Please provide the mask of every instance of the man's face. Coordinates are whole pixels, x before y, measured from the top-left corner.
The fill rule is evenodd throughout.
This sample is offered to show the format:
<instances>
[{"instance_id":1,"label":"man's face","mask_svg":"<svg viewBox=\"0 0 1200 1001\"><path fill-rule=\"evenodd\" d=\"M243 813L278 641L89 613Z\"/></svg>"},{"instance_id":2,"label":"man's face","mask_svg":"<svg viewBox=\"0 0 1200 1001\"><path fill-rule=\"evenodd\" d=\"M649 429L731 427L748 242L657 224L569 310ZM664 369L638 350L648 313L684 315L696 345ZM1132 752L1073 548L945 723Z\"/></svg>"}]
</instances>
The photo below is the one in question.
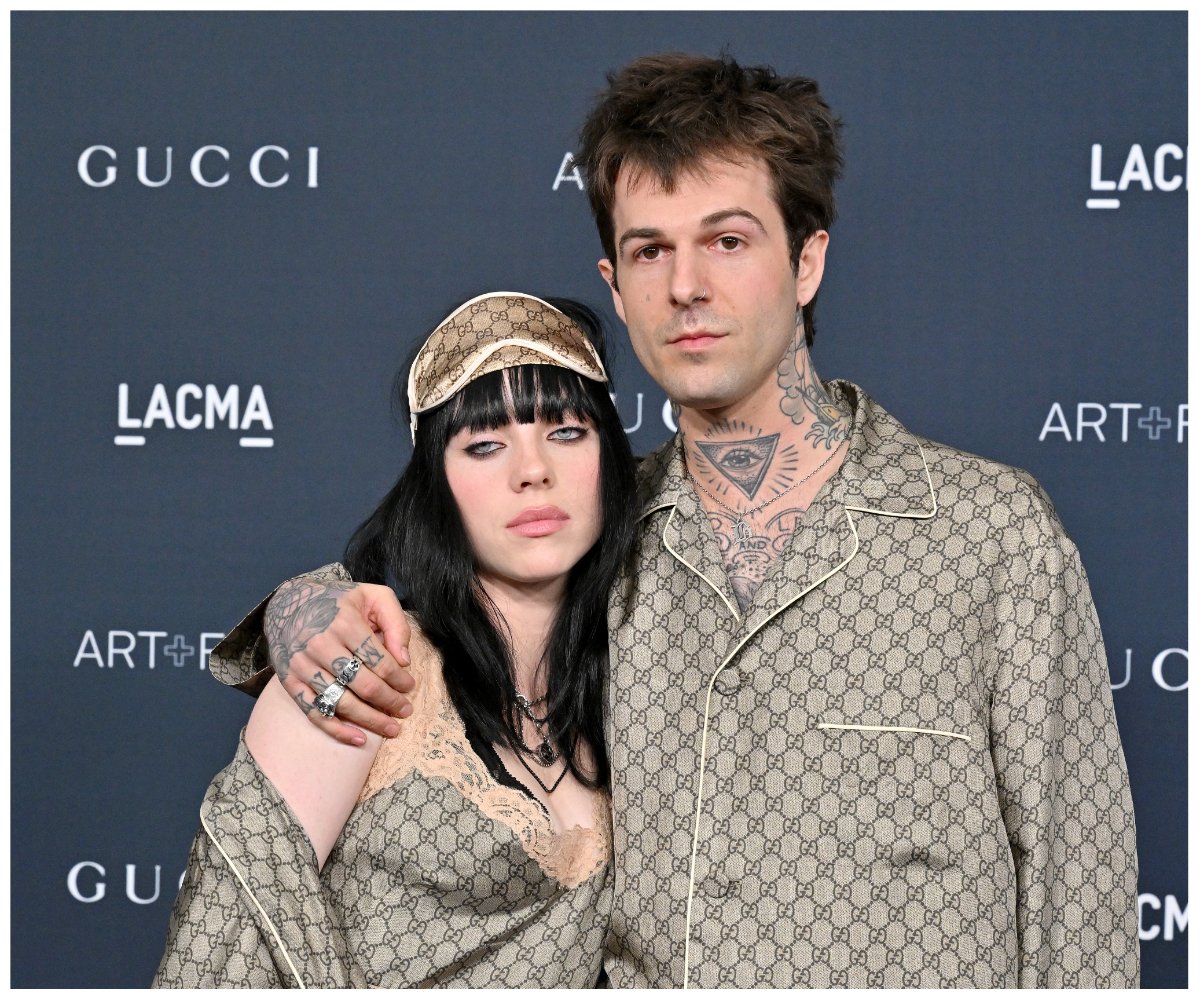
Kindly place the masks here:
<instances>
[{"instance_id":1,"label":"man's face","mask_svg":"<svg viewBox=\"0 0 1200 1001\"><path fill-rule=\"evenodd\" d=\"M619 174L613 216L617 246L615 308L626 324L638 359L674 402L686 408L708 410L739 409L773 399L777 367L797 335L797 307L811 300L821 279L828 234L822 230L808 238L797 271L791 267L784 221L776 204L768 169L758 160L739 165L707 160L700 171L683 176L669 195L647 178L631 186L626 168ZM600 272L610 284L614 275L613 261L599 261Z\"/></svg>"}]
</instances>

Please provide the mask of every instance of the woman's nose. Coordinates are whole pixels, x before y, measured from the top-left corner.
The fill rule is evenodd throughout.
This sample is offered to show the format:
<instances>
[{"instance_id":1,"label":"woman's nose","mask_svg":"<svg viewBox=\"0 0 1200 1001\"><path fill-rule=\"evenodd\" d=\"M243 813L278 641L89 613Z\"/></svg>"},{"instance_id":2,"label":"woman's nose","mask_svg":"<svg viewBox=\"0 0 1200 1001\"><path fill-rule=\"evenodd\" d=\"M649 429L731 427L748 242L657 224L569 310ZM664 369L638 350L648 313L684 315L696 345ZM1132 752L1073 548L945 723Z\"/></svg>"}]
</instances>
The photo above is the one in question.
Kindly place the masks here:
<instances>
[{"instance_id":1,"label":"woman's nose","mask_svg":"<svg viewBox=\"0 0 1200 1001\"><path fill-rule=\"evenodd\" d=\"M544 447L539 441L525 441L515 446L517 453L513 468L513 487L518 490L533 486L549 486L552 482L552 468Z\"/></svg>"}]
</instances>

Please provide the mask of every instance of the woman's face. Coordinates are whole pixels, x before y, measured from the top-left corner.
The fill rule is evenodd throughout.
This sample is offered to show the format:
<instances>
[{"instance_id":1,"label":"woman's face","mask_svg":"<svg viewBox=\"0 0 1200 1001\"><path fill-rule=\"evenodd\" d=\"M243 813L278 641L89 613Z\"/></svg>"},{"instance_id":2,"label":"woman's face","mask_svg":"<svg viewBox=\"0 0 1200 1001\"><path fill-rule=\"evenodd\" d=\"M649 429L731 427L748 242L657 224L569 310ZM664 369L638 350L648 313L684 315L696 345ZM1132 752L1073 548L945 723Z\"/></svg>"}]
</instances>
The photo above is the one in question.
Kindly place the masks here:
<instances>
[{"instance_id":1,"label":"woman's face","mask_svg":"<svg viewBox=\"0 0 1200 1001\"><path fill-rule=\"evenodd\" d=\"M597 431L590 422L564 416L562 422L509 423L497 429L474 432L463 428L450 439L445 450L445 471L474 552L481 584L506 586L565 585L567 574L599 537L603 523L600 495L600 449Z\"/></svg>"}]
</instances>

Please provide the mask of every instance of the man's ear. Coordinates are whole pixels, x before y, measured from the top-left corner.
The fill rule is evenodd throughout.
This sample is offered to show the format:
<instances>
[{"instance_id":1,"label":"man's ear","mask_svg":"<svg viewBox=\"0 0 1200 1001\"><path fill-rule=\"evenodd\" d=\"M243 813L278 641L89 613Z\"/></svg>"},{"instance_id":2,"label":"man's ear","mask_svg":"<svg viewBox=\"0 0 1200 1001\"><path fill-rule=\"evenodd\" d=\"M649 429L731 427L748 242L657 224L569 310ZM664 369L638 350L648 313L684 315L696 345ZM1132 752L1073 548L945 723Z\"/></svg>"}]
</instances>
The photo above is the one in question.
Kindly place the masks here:
<instances>
[{"instance_id":1,"label":"man's ear","mask_svg":"<svg viewBox=\"0 0 1200 1001\"><path fill-rule=\"evenodd\" d=\"M810 234L804 245L798 261L796 283L796 297L798 305L805 306L815 296L823 276L826 252L829 241L829 233L823 229Z\"/></svg>"},{"instance_id":2,"label":"man's ear","mask_svg":"<svg viewBox=\"0 0 1200 1001\"><path fill-rule=\"evenodd\" d=\"M602 258L597 263L598 269L604 281L610 288L615 310L622 321L625 322L625 316L622 299L617 286L615 270L608 258Z\"/></svg>"}]
</instances>

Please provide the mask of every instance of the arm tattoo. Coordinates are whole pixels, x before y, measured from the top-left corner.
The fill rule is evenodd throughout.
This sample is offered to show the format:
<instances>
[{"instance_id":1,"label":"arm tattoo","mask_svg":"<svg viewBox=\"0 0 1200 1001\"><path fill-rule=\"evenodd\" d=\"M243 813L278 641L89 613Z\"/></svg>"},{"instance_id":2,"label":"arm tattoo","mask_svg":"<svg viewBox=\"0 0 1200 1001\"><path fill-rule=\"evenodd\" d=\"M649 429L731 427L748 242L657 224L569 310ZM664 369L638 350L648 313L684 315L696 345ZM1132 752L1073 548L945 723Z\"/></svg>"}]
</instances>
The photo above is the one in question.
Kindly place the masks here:
<instances>
[{"instance_id":1,"label":"arm tattoo","mask_svg":"<svg viewBox=\"0 0 1200 1001\"><path fill-rule=\"evenodd\" d=\"M357 587L353 582L339 581L322 581L300 578L282 584L268 605L264 617L263 629L269 645L271 662L281 681L286 679L292 657L304 650L311 639L326 630L337 615L339 596Z\"/></svg>"},{"instance_id":2,"label":"arm tattoo","mask_svg":"<svg viewBox=\"0 0 1200 1001\"><path fill-rule=\"evenodd\" d=\"M354 654L361 660L363 664L369 668L375 667L383 658L383 654L375 647L372 637L368 637L355 649Z\"/></svg>"},{"instance_id":3,"label":"arm tattoo","mask_svg":"<svg viewBox=\"0 0 1200 1001\"><path fill-rule=\"evenodd\" d=\"M809 424L803 439L812 441L814 446L823 445L829 450L836 449L842 441L849 438L850 427L847 417L831 399L817 379L806 350L798 350L785 355L777 371L778 386L784 391L780 405L782 412L797 425Z\"/></svg>"}]
</instances>

